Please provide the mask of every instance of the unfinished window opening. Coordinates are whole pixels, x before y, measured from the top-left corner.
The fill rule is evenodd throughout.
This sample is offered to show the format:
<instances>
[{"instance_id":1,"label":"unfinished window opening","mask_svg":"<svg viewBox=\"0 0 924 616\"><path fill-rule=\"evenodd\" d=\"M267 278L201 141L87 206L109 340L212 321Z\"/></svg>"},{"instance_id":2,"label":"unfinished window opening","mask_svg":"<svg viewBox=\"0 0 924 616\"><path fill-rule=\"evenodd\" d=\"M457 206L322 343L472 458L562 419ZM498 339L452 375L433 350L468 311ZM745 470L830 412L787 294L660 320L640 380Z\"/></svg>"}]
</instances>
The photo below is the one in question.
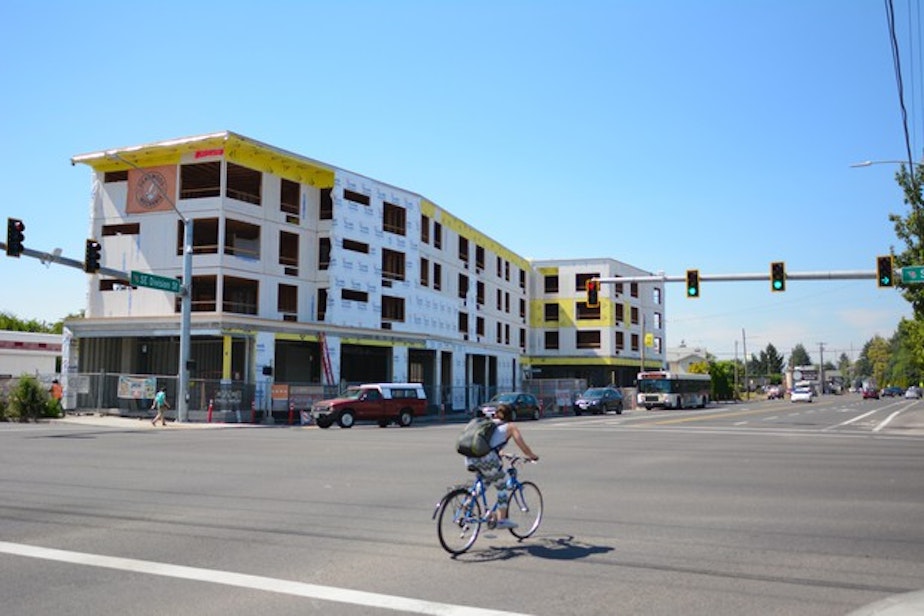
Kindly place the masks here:
<instances>
[{"instance_id":1,"label":"unfinished window opening","mask_svg":"<svg viewBox=\"0 0 924 616\"><path fill-rule=\"evenodd\" d=\"M223 276L222 311L239 314L257 315L258 306L259 281L229 276Z\"/></svg>"},{"instance_id":2,"label":"unfinished window opening","mask_svg":"<svg viewBox=\"0 0 924 616\"><path fill-rule=\"evenodd\" d=\"M295 218L294 222L297 224L299 214L300 184L282 177L281 182L280 211ZM289 216L287 216L287 221L289 221Z\"/></svg>"},{"instance_id":3,"label":"unfinished window opening","mask_svg":"<svg viewBox=\"0 0 924 616\"><path fill-rule=\"evenodd\" d=\"M476 244L475 249L475 263L476 271L479 272L483 271L485 266L485 250L483 247Z\"/></svg>"},{"instance_id":4,"label":"unfinished window opening","mask_svg":"<svg viewBox=\"0 0 924 616\"><path fill-rule=\"evenodd\" d=\"M544 292L548 294L553 293L558 293L559 289L559 278L557 274L544 276Z\"/></svg>"},{"instance_id":5,"label":"unfinished window opening","mask_svg":"<svg viewBox=\"0 0 924 616\"><path fill-rule=\"evenodd\" d=\"M220 196L221 178L221 161L207 162L181 165L180 170L181 185L180 190L180 199L192 199L216 197Z\"/></svg>"},{"instance_id":6,"label":"unfinished window opening","mask_svg":"<svg viewBox=\"0 0 924 616\"><path fill-rule=\"evenodd\" d=\"M615 332L614 347L617 352L625 349L624 332L620 331Z\"/></svg>"},{"instance_id":7,"label":"unfinished window opening","mask_svg":"<svg viewBox=\"0 0 924 616\"><path fill-rule=\"evenodd\" d=\"M104 173L104 183L127 182L128 178L128 170L122 170L120 171L109 171Z\"/></svg>"},{"instance_id":8,"label":"unfinished window opening","mask_svg":"<svg viewBox=\"0 0 924 616\"><path fill-rule=\"evenodd\" d=\"M429 280L430 270L429 263L428 259L424 258L420 258L420 285L424 287L429 286Z\"/></svg>"},{"instance_id":9,"label":"unfinished window opening","mask_svg":"<svg viewBox=\"0 0 924 616\"><path fill-rule=\"evenodd\" d=\"M406 211L403 207L387 202L383 202L384 207L383 214L383 229L388 232L404 236L406 233Z\"/></svg>"},{"instance_id":10,"label":"unfinished window opening","mask_svg":"<svg viewBox=\"0 0 924 616\"><path fill-rule=\"evenodd\" d=\"M283 316L283 320L293 321L297 321L298 291L297 285L279 284L278 286L277 305L277 309Z\"/></svg>"},{"instance_id":11,"label":"unfinished window opening","mask_svg":"<svg viewBox=\"0 0 924 616\"><path fill-rule=\"evenodd\" d=\"M326 315L326 311L328 299L328 288L318 288L317 316L317 320L324 322Z\"/></svg>"},{"instance_id":12,"label":"unfinished window opening","mask_svg":"<svg viewBox=\"0 0 924 616\"><path fill-rule=\"evenodd\" d=\"M202 219L193 219L193 254L217 254L219 242L218 238L219 232L219 218L204 218ZM177 235L176 252L177 256L182 256L183 252L185 230L183 220L177 221Z\"/></svg>"},{"instance_id":13,"label":"unfinished window opening","mask_svg":"<svg viewBox=\"0 0 924 616\"><path fill-rule=\"evenodd\" d=\"M467 275L460 273L458 276L458 297L463 300L467 298L468 293L469 289L469 279Z\"/></svg>"},{"instance_id":14,"label":"unfinished window opening","mask_svg":"<svg viewBox=\"0 0 924 616\"><path fill-rule=\"evenodd\" d=\"M433 244L435 249L441 249L442 241L442 232L441 234L442 227L440 223L434 221L433 234Z\"/></svg>"},{"instance_id":15,"label":"unfinished window opening","mask_svg":"<svg viewBox=\"0 0 924 616\"><path fill-rule=\"evenodd\" d=\"M437 263L433 263L433 288L436 290L441 290L442 284L441 264Z\"/></svg>"},{"instance_id":16,"label":"unfinished window opening","mask_svg":"<svg viewBox=\"0 0 924 616\"><path fill-rule=\"evenodd\" d=\"M476 319L476 335L482 338L485 334L485 318L478 316Z\"/></svg>"},{"instance_id":17,"label":"unfinished window opening","mask_svg":"<svg viewBox=\"0 0 924 616\"><path fill-rule=\"evenodd\" d=\"M635 352L639 351L640 345L639 346L640 339L638 334L631 334L631 351Z\"/></svg>"},{"instance_id":18,"label":"unfinished window opening","mask_svg":"<svg viewBox=\"0 0 924 616\"><path fill-rule=\"evenodd\" d=\"M464 339L468 341L469 322L469 318L468 313L464 311L460 311L458 315L458 331L463 334Z\"/></svg>"},{"instance_id":19,"label":"unfinished window opening","mask_svg":"<svg viewBox=\"0 0 924 616\"><path fill-rule=\"evenodd\" d=\"M382 295L382 320L396 322L404 322L405 318L405 298L388 296Z\"/></svg>"},{"instance_id":20,"label":"unfinished window opening","mask_svg":"<svg viewBox=\"0 0 924 616\"><path fill-rule=\"evenodd\" d=\"M458 239L458 256L461 261L468 264L469 260L469 241L467 238L460 236Z\"/></svg>"},{"instance_id":21,"label":"unfinished window opening","mask_svg":"<svg viewBox=\"0 0 924 616\"><path fill-rule=\"evenodd\" d=\"M428 216L421 214L421 242L425 244L429 244L430 238L430 220Z\"/></svg>"},{"instance_id":22,"label":"unfinished window opening","mask_svg":"<svg viewBox=\"0 0 924 616\"><path fill-rule=\"evenodd\" d=\"M348 289L343 289L341 292L341 299L347 300L368 303L368 292L359 291Z\"/></svg>"},{"instance_id":23,"label":"unfinished window opening","mask_svg":"<svg viewBox=\"0 0 924 616\"><path fill-rule=\"evenodd\" d=\"M353 240L347 239L343 239L342 244L343 249L361 253L365 254L369 254L369 245L366 243L360 242Z\"/></svg>"},{"instance_id":24,"label":"unfinished window opening","mask_svg":"<svg viewBox=\"0 0 924 616\"><path fill-rule=\"evenodd\" d=\"M405 257L404 253L387 249L383 249L382 254L382 275L383 279L392 280L397 280L401 281L405 280Z\"/></svg>"},{"instance_id":25,"label":"unfinished window opening","mask_svg":"<svg viewBox=\"0 0 924 616\"><path fill-rule=\"evenodd\" d=\"M559 312L560 306L556 303L546 303L544 306L544 322L558 322L559 318Z\"/></svg>"},{"instance_id":26,"label":"unfinished window opening","mask_svg":"<svg viewBox=\"0 0 924 616\"><path fill-rule=\"evenodd\" d=\"M319 237L318 266L319 270L326 270L329 268L331 256L331 242L329 237Z\"/></svg>"},{"instance_id":27,"label":"unfinished window opening","mask_svg":"<svg viewBox=\"0 0 924 616\"><path fill-rule=\"evenodd\" d=\"M333 217L333 207L332 188L322 188L320 191L319 218L321 220L331 220Z\"/></svg>"},{"instance_id":28,"label":"unfinished window opening","mask_svg":"<svg viewBox=\"0 0 924 616\"><path fill-rule=\"evenodd\" d=\"M363 205L368 206L370 205L370 197L366 195L350 190L345 189L343 191L343 198L346 200Z\"/></svg>"},{"instance_id":29,"label":"unfinished window opening","mask_svg":"<svg viewBox=\"0 0 924 616\"><path fill-rule=\"evenodd\" d=\"M298 276L299 248L298 235L280 230L279 239L279 262L284 268L284 274L290 276Z\"/></svg>"},{"instance_id":30,"label":"unfinished window opening","mask_svg":"<svg viewBox=\"0 0 924 616\"><path fill-rule=\"evenodd\" d=\"M580 273L575 275L575 288L578 293L582 293L586 291L586 285L587 281L592 279L599 278L599 273ZM599 294L602 296L602 293Z\"/></svg>"},{"instance_id":31,"label":"unfinished window opening","mask_svg":"<svg viewBox=\"0 0 924 616\"><path fill-rule=\"evenodd\" d=\"M631 307L630 312L631 324L638 324L640 319L639 315L639 311L638 307Z\"/></svg>"},{"instance_id":32,"label":"unfinished window opening","mask_svg":"<svg viewBox=\"0 0 924 616\"><path fill-rule=\"evenodd\" d=\"M224 253L250 259L260 259L260 228L259 226L232 219L226 219L225 226L225 232Z\"/></svg>"},{"instance_id":33,"label":"unfinished window opening","mask_svg":"<svg viewBox=\"0 0 924 616\"><path fill-rule=\"evenodd\" d=\"M230 198L256 205L261 205L261 199L262 173L255 170L228 162L227 165L227 179L226 196Z\"/></svg>"},{"instance_id":34,"label":"unfinished window opening","mask_svg":"<svg viewBox=\"0 0 924 616\"><path fill-rule=\"evenodd\" d=\"M136 223L131 224L124 224L104 225L102 228L102 236L108 236L133 235L139 235L140 231L140 224Z\"/></svg>"},{"instance_id":35,"label":"unfinished window opening","mask_svg":"<svg viewBox=\"0 0 924 616\"><path fill-rule=\"evenodd\" d=\"M579 320L595 320L600 318L601 312L599 303L596 307L589 307L586 302L576 302L576 318Z\"/></svg>"},{"instance_id":36,"label":"unfinished window opening","mask_svg":"<svg viewBox=\"0 0 924 616\"><path fill-rule=\"evenodd\" d=\"M559 349L559 331L555 330L556 331L548 331L544 332L544 348L547 350L555 350Z\"/></svg>"},{"instance_id":37,"label":"unfinished window opening","mask_svg":"<svg viewBox=\"0 0 924 616\"><path fill-rule=\"evenodd\" d=\"M217 311L217 277L213 275L208 276L194 276L192 280L191 305L191 310L201 312L213 312ZM181 299L177 295L177 312L180 312L181 306Z\"/></svg>"},{"instance_id":38,"label":"unfinished window opening","mask_svg":"<svg viewBox=\"0 0 924 616\"><path fill-rule=\"evenodd\" d=\"M477 281L476 288L476 302L478 306L484 306L485 302L485 285L482 281Z\"/></svg>"},{"instance_id":39,"label":"unfinished window opening","mask_svg":"<svg viewBox=\"0 0 924 616\"><path fill-rule=\"evenodd\" d=\"M576 347L579 349L593 349L600 348L601 344L601 334L599 330L580 330L576 332Z\"/></svg>"}]
</instances>

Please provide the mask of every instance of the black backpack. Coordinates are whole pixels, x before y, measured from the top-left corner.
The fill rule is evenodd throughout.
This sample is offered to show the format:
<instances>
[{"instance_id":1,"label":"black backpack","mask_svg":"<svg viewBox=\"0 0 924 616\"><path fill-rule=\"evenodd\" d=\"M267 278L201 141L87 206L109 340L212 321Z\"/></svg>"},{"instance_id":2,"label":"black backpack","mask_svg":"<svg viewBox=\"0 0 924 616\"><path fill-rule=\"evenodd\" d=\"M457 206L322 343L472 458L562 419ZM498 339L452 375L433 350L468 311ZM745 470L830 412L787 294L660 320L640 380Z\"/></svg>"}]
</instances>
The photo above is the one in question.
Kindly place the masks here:
<instances>
[{"instance_id":1,"label":"black backpack","mask_svg":"<svg viewBox=\"0 0 924 616\"><path fill-rule=\"evenodd\" d=\"M457 440L456 449L458 453L468 457L482 457L488 454L492 449L490 445L491 438L497 427L494 421L485 417L477 417L468 422L459 436Z\"/></svg>"}]
</instances>

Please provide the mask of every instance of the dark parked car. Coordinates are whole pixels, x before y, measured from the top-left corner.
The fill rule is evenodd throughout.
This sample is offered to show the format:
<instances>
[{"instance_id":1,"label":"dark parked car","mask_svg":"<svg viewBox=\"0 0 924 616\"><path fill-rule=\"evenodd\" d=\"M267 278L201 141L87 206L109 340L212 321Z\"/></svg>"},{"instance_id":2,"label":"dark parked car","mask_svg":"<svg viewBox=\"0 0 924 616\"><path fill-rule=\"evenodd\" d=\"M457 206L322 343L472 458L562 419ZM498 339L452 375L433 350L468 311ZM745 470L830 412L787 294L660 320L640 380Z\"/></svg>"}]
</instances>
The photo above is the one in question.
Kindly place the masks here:
<instances>
[{"instance_id":1,"label":"dark parked car","mask_svg":"<svg viewBox=\"0 0 924 616\"><path fill-rule=\"evenodd\" d=\"M902 397L904 394L904 390L899 387L891 386L883 389L880 395L883 397Z\"/></svg>"},{"instance_id":2,"label":"dark parked car","mask_svg":"<svg viewBox=\"0 0 924 616\"><path fill-rule=\"evenodd\" d=\"M880 399L880 393L878 389L872 387L863 389L862 395L863 399Z\"/></svg>"},{"instance_id":3,"label":"dark parked car","mask_svg":"<svg viewBox=\"0 0 924 616\"><path fill-rule=\"evenodd\" d=\"M480 416L493 417L497 407L501 404L506 404L512 407L513 411L509 421L515 421L518 419L528 418L536 420L540 419L541 411L538 399L533 394L521 392L511 392L498 394L489 401L478 406L474 411L474 416Z\"/></svg>"},{"instance_id":4,"label":"dark parked car","mask_svg":"<svg viewBox=\"0 0 924 616\"><path fill-rule=\"evenodd\" d=\"M621 415L624 407L623 397L620 391L611 387L599 387L587 389L576 401L574 407L575 416L584 413L599 414L611 411Z\"/></svg>"}]
</instances>

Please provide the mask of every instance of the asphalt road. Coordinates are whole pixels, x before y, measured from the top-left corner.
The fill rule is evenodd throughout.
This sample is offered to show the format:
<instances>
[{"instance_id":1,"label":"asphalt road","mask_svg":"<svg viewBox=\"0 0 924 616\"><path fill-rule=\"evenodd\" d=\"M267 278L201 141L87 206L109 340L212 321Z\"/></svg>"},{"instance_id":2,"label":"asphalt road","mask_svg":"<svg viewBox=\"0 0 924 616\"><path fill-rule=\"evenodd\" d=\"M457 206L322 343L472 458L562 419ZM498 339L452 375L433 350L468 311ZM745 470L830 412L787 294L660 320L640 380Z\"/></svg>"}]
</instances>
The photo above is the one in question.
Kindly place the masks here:
<instances>
[{"instance_id":1,"label":"asphalt road","mask_svg":"<svg viewBox=\"0 0 924 616\"><path fill-rule=\"evenodd\" d=\"M48 424L0 424L0 590L4 614L249 614L578 614L841 615L879 599L924 588L924 403L829 395L813 403L753 402L694 411L639 411L616 415L551 418L519 424L542 460L522 472L544 490L545 516L537 535L519 543L506 531L484 532L470 553L453 559L440 548L430 514L445 488L467 478L460 458L452 451L459 424L339 428L152 426L145 421L84 419Z\"/></svg>"}]
</instances>

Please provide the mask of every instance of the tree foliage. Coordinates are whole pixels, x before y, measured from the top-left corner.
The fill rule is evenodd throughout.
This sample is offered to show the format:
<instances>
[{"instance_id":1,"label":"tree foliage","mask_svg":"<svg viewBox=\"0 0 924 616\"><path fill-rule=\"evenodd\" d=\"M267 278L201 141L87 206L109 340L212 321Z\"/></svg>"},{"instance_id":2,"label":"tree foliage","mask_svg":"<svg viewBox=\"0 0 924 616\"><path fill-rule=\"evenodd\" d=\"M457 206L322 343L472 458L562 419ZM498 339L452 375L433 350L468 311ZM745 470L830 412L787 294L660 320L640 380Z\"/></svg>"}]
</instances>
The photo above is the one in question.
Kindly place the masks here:
<instances>
[{"instance_id":1,"label":"tree foliage","mask_svg":"<svg viewBox=\"0 0 924 616\"><path fill-rule=\"evenodd\" d=\"M813 365L810 357L804 346L800 343L793 348L790 356L789 363L789 367L802 366L806 366Z\"/></svg>"}]
</instances>

